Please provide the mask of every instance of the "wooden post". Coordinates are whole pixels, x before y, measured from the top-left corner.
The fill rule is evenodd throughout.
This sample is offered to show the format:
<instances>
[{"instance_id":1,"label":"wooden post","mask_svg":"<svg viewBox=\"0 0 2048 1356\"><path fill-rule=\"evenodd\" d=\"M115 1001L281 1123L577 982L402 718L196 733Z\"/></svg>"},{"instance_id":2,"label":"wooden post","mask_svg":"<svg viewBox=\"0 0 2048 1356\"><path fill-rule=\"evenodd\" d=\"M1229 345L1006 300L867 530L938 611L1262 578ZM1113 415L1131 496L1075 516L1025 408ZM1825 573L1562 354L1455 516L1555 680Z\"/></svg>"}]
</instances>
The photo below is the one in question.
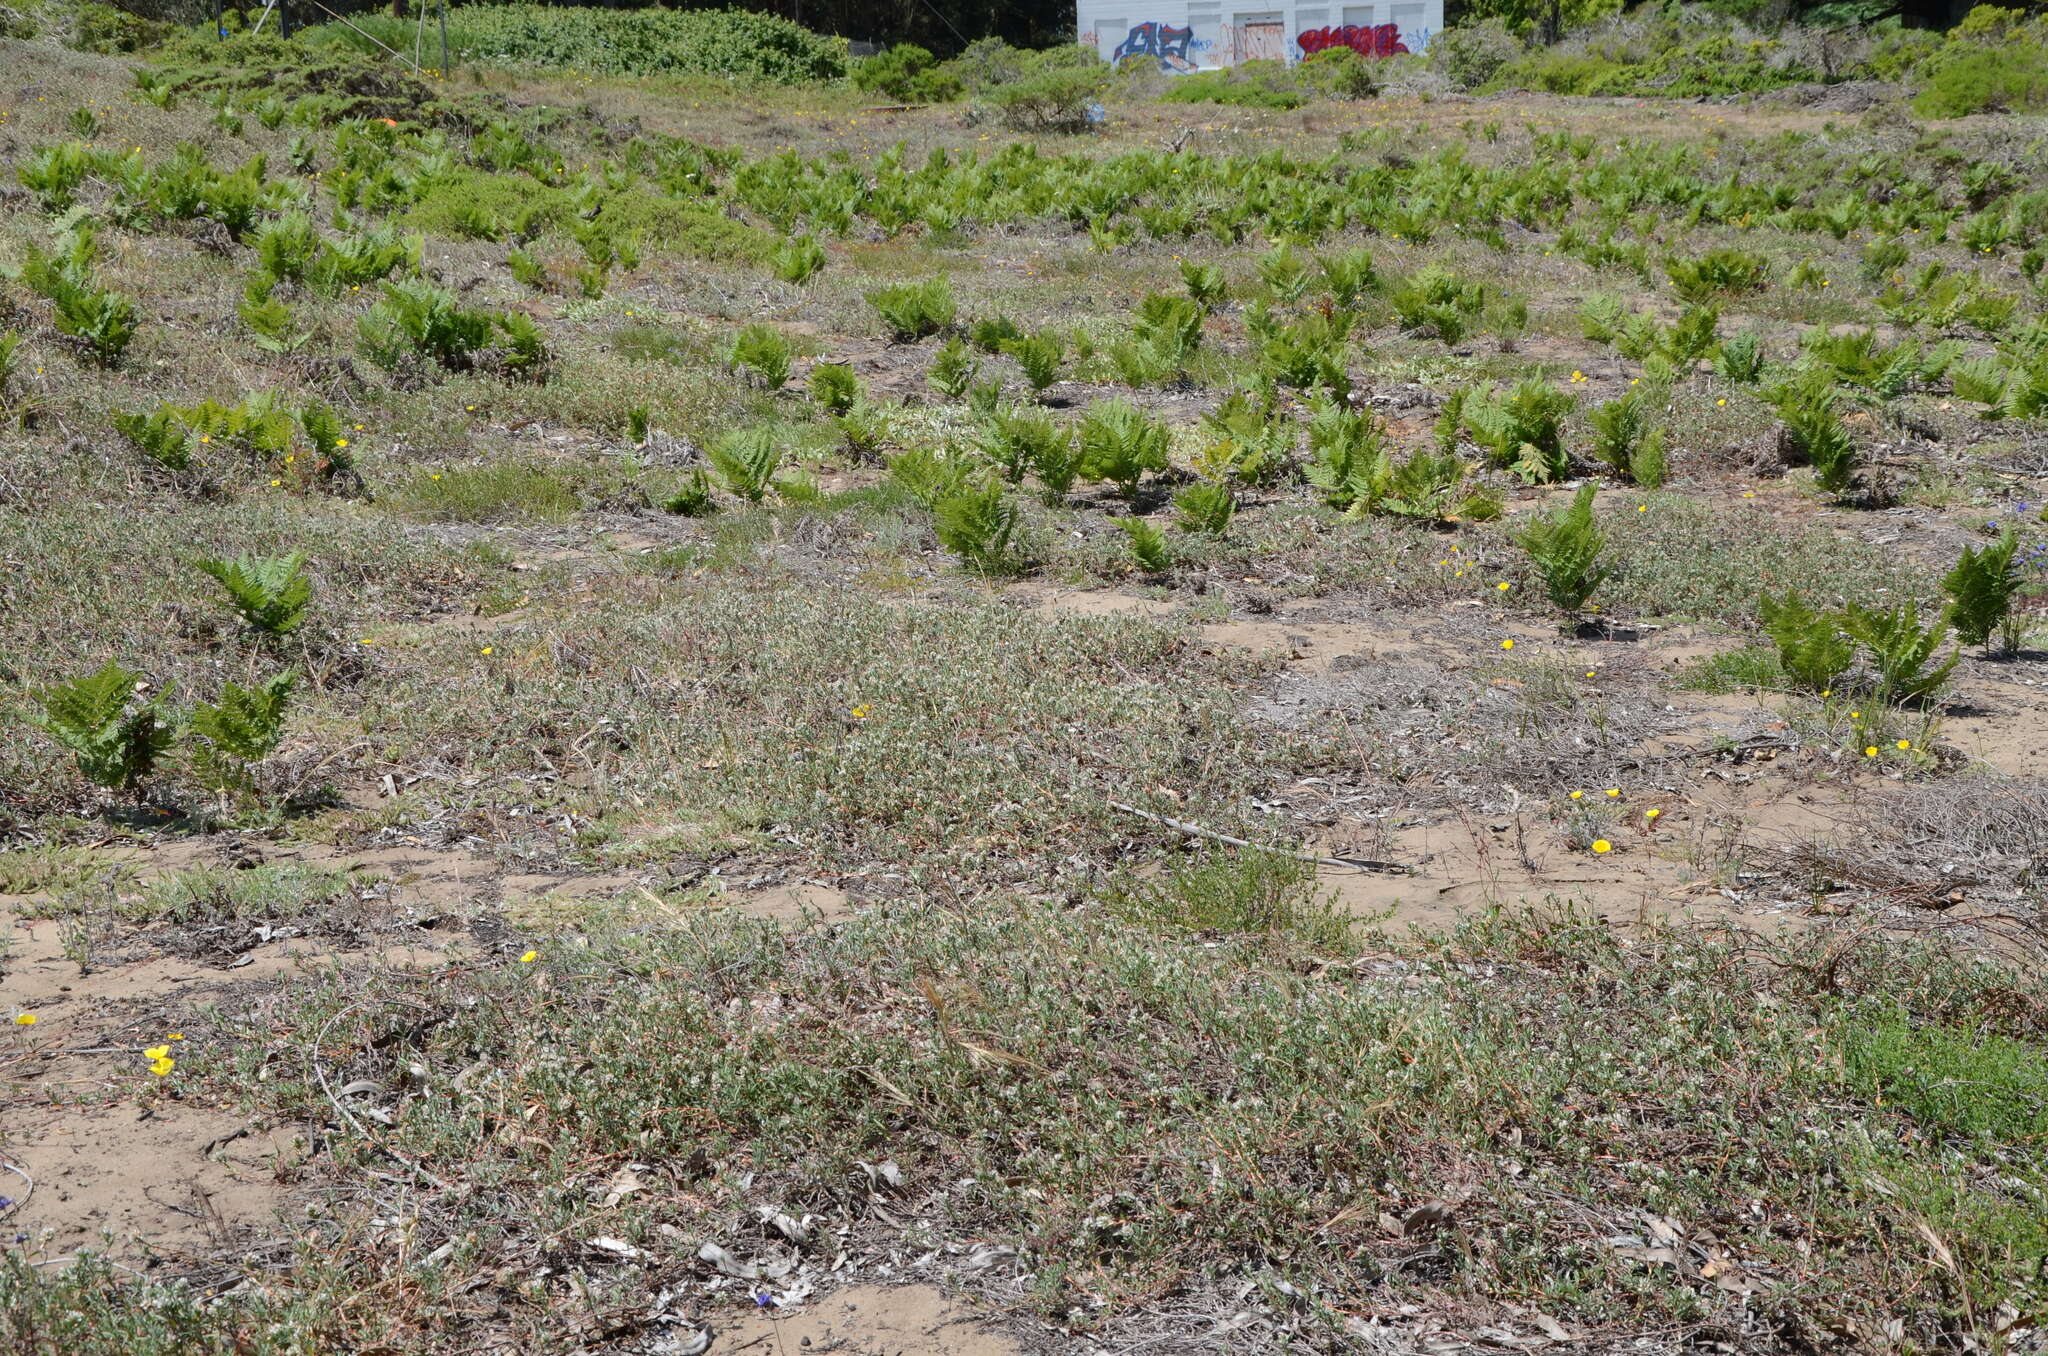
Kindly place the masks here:
<instances>
[{"instance_id":1,"label":"wooden post","mask_svg":"<svg viewBox=\"0 0 2048 1356\"><path fill-rule=\"evenodd\" d=\"M222 0L214 0L213 9L214 26L217 40L225 37L223 23Z\"/></svg>"},{"instance_id":2,"label":"wooden post","mask_svg":"<svg viewBox=\"0 0 2048 1356\"><path fill-rule=\"evenodd\" d=\"M446 0L440 0L438 7L438 16L440 33L441 59L439 70L442 80L450 77L449 53L446 26Z\"/></svg>"}]
</instances>

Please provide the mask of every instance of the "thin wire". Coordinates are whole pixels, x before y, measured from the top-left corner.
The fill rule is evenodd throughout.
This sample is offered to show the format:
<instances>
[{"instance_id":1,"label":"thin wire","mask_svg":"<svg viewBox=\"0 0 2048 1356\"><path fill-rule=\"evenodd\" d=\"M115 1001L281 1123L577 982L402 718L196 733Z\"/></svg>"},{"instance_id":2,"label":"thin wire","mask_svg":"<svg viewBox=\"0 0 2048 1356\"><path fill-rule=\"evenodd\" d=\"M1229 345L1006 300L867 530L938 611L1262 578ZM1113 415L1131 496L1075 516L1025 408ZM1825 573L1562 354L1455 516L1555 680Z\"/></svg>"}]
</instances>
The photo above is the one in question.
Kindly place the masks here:
<instances>
[{"instance_id":1,"label":"thin wire","mask_svg":"<svg viewBox=\"0 0 2048 1356\"><path fill-rule=\"evenodd\" d=\"M403 54L390 47L330 8L319 0L308 0L313 6L391 55L401 62L407 61ZM414 61L413 68L424 76L424 70Z\"/></svg>"}]
</instances>

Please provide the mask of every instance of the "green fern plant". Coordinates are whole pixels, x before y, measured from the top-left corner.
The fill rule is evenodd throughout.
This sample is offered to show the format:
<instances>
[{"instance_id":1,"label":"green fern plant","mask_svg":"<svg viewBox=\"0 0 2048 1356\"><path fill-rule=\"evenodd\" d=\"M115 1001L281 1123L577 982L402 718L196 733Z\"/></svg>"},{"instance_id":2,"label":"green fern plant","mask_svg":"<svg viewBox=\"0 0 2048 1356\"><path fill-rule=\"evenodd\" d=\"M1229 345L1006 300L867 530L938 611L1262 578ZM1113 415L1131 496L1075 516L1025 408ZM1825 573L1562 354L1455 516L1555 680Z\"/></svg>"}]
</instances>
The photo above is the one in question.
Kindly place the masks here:
<instances>
[{"instance_id":1,"label":"green fern plant","mask_svg":"<svg viewBox=\"0 0 2048 1356\"><path fill-rule=\"evenodd\" d=\"M1014 485L1046 463L1067 467L1071 484L1071 433L1047 414L1021 408L996 411L984 422L976 446L1007 483Z\"/></svg>"},{"instance_id":2,"label":"green fern plant","mask_svg":"<svg viewBox=\"0 0 2048 1356\"><path fill-rule=\"evenodd\" d=\"M1379 278L1372 255L1364 248L1354 248L1318 259L1333 305L1347 309L1353 307L1364 297L1379 288Z\"/></svg>"},{"instance_id":3,"label":"green fern plant","mask_svg":"<svg viewBox=\"0 0 2048 1356\"><path fill-rule=\"evenodd\" d=\"M1722 342L1716 365L1719 375L1726 380L1741 384L1753 384L1761 378L1764 356L1761 340L1754 332L1745 331L1728 338Z\"/></svg>"},{"instance_id":4,"label":"green fern plant","mask_svg":"<svg viewBox=\"0 0 2048 1356\"><path fill-rule=\"evenodd\" d=\"M1369 510L1382 491L1389 469L1382 424L1371 412L1351 409L1334 399L1318 400L1308 423L1309 459L1303 464L1303 475L1331 507L1346 510L1361 506Z\"/></svg>"},{"instance_id":5,"label":"green fern plant","mask_svg":"<svg viewBox=\"0 0 2048 1356\"><path fill-rule=\"evenodd\" d=\"M850 365L841 363L817 362L810 369L809 388L812 399L830 415L844 415L861 398L861 383Z\"/></svg>"},{"instance_id":6,"label":"green fern plant","mask_svg":"<svg viewBox=\"0 0 2048 1356\"><path fill-rule=\"evenodd\" d=\"M1798 685L1813 692L1830 692L1855 659L1855 646L1833 615L1810 607L1795 591L1788 591L1779 599L1765 594L1759 601L1759 614L1765 632L1777 649L1781 669Z\"/></svg>"},{"instance_id":7,"label":"green fern plant","mask_svg":"<svg viewBox=\"0 0 2048 1356\"><path fill-rule=\"evenodd\" d=\"M911 447L888 461L889 480L927 509L935 511L939 503L972 487L975 471L967 459L953 454L950 448L943 452L927 447Z\"/></svg>"},{"instance_id":8,"label":"green fern plant","mask_svg":"<svg viewBox=\"0 0 2048 1356\"><path fill-rule=\"evenodd\" d=\"M2019 638L2012 620L2011 604L2023 581L2015 562L2019 541L2018 532L2009 525L1994 543L1981 549L1965 546L1956 565L1945 577L1942 584L1949 598L1948 620L1964 644L1987 645L1994 634L2003 631L2006 650L2017 651Z\"/></svg>"},{"instance_id":9,"label":"green fern plant","mask_svg":"<svg viewBox=\"0 0 2048 1356\"><path fill-rule=\"evenodd\" d=\"M191 429L166 406L148 414L139 412L117 413L112 418L113 426L162 468L173 471L187 471L193 464L193 435Z\"/></svg>"},{"instance_id":10,"label":"green fern plant","mask_svg":"<svg viewBox=\"0 0 2048 1356\"><path fill-rule=\"evenodd\" d=\"M1531 484L1559 481L1567 476L1570 467L1563 436L1563 422L1574 406L1571 396L1534 376L1522 380L1503 397L1491 385L1465 394L1458 406L1463 425L1495 465L1506 467Z\"/></svg>"},{"instance_id":11,"label":"green fern plant","mask_svg":"<svg viewBox=\"0 0 2048 1356\"><path fill-rule=\"evenodd\" d=\"M1228 297L1227 285L1221 267L1211 264L1202 264L1183 259L1180 264L1181 277L1191 299L1206 311L1216 311Z\"/></svg>"},{"instance_id":12,"label":"green fern plant","mask_svg":"<svg viewBox=\"0 0 2048 1356\"><path fill-rule=\"evenodd\" d=\"M1176 525L1184 532L1220 537L1226 533L1234 515L1237 500L1225 485L1203 482L1185 487L1173 496L1173 503L1176 514Z\"/></svg>"},{"instance_id":13,"label":"green fern plant","mask_svg":"<svg viewBox=\"0 0 2048 1356\"><path fill-rule=\"evenodd\" d=\"M1637 389L1593 409L1588 416L1594 430L1593 453L1621 478L1650 488L1660 487L1665 475L1664 430L1652 422L1649 400Z\"/></svg>"},{"instance_id":14,"label":"green fern plant","mask_svg":"<svg viewBox=\"0 0 2048 1356\"><path fill-rule=\"evenodd\" d=\"M1080 474L1091 480L1112 483L1128 503L1136 500L1144 473L1167 470L1168 429L1164 423L1151 419L1130 403L1113 399L1092 405L1080 425Z\"/></svg>"},{"instance_id":15,"label":"green fern plant","mask_svg":"<svg viewBox=\"0 0 2048 1356\"><path fill-rule=\"evenodd\" d=\"M662 500L664 509L670 513L691 518L707 516L716 511L716 503L710 482L702 467L695 469L675 493Z\"/></svg>"},{"instance_id":16,"label":"green fern plant","mask_svg":"<svg viewBox=\"0 0 2048 1356\"><path fill-rule=\"evenodd\" d=\"M1172 566L1172 550L1165 533L1155 526L1138 517L1127 517L1115 520L1117 526L1126 534L1128 549L1132 560L1145 574L1158 575L1166 573Z\"/></svg>"},{"instance_id":17,"label":"green fern plant","mask_svg":"<svg viewBox=\"0 0 2048 1356\"><path fill-rule=\"evenodd\" d=\"M1025 337L1023 331L1006 315L999 313L973 322L969 329L969 338L976 348L985 353L994 354L1005 351L1006 345Z\"/></svg>"},{"instance_id":18,"label":"green fern plant","mask_svg":"<svg viewBox=\"0 0 2048 1356\"><path fill-rule=\"evenodd\" d=\"M936 352L926 378L933 388L946 397L957 400L964 396L978 374L980 365L967 343L957 336L948 339Z\"/></svg>"},{"instance_id":19,"label":"green fern plant","mask_svg":"<svg viewBox=\"0 0 2048 1356\"><path fill-rule=\"evenodd\" d=\"M1018 362L1028 384L1034 393L1042 392L1058 381L1064 354L1064 346L1058 336L1049 331L1040 331L1026 337L1005 342L1001 350Z\"/></svg>"},{"instance_id":20,"label":"green fern plant","mask_svg":"<svg viewBox=\"0 0 2048 1356\"><path fill-rule=\"evenodd\" d=\"M1453 499L1469 473L1469 467L1453 454L1418 449L1402 462L1389 466L1371 511L1387 515L1436 522L1445 521L1452 516ZM1457 515L1484 521L1499 515L1492 501L1475 494L1456 506Z\"/></svg>"},{"instance_id":21,"label":"green fern plant","mask_svg":"<svg viewBox=\"0 0 2048 1356\"><path fill-rule=\"evenodd\" d=\"M1948 621L1939 618L1924 626L1920 623L1918 603L1906 602L1881 611L1852 603L1841 615L1841 626L1846 633L1863 647L1876 673L1878 699L1895 704L1926 701L1938 692L1946 683L1962 658L1959 646L1944 663L1933 664L1934 656L1950 633Z\"/></svg>"},{"instance_id":22,"label":"green fern plant","mask_svg":"<svg viewBox=\"0 0 2048 1356\"><path fill-rule=\"evenodd\" d=\"M1285 305L1295 305L1305 296L1312 280L1308 267L1294 252L1290 244L1283 242L1258 259L1256 265L1260 278L1274 298Z\"/></svg>"},{"instance_id":23,"label":"green fern plant","mask_svg":"<svg viewBox=\"0 0 2048 1356\"><path fill-rule=\"evenodd\" d=\"M1018 508L999 484L956 489L933 504L934 529L941 545L984 574L1014 573L1018 565L1010 550L1018 521Z\"/></svg>"},{"instance_id":24,"label":"green fern plant","mask_svg":"<svg viewBox=\"0 0 2048 1356\"><path fill-rule=\"evenodd\" d=\"M188 732L206 741L192 750L188 763L202 786L220 795L252 796L257 788L252 767L274 752L282 738L286 711L298 677L297 670L289 670L249 687L225 681L218 702L196 706L186 721Z\"/></svg>"},{"instance_id":25,"label":"green fern plant","mask_svg":"<svg viewBox=\"0 0 2048 1356\"><path fill-rule=\"evenodd\" d=\"M713 443L705 455L728 491L750 503L761 503L782 460L782 452L771 433L764 428L731 431Z\"/></svg>"},{"instance_id":26,"label":"green fern plant","mask_svg":"<svg viewBox=\"0 0 2048 1356\"><path fill-rule=\"evenodd\" d=\"M1544 582L1546 594L1554 605L1574 616L1610 574L1599 562L1606 541L1596 524L1593 512L1594 484L1583 484L1568 507L1553 515L1537 515L1513 540L1528 553Z\"/></svg>"},{"instance_id":27,"label":"green fern plant","mask_svg":"<svg viewBox=\"0 0 2048 1356\"><path fill-rule=\"evenodd\" d=\"M93 784L112 789L129 789L149 773L173 740L176 732L162 716L161 695L138 699L139 674L110 661L95 674L55 685L32 696L37 709L25 712L25 718L73 755L80 772Z\"/></svg>"},{"instance_id":28,"label":"green fern plant","mask_svg":"<svg viewBox=\"0 0 2048 1356\"><path fill-rule=\"evenodd\" d=\"M900 342L912 342L937 333L953 324L956 314L956 307L950 284L942 277L919 282L888 285L869 292L865 296L886 324L893 338Z\"/></svg>"},{"instance_id":29,"label":"green fern plant","mask_svg":"<svg viewBox=\"0 0 2048 1356\"><path fill-rule=\"evenodd\" d=\"M770 257L770 269L778 279L791 284L802 284L823 269L828 259L823 246L810 236L806 235L786 240L779 245Z\"/></svg>"},{"instance_id":30,"label":"green fern plant","mask_svg":"<svg viewBox=\"0 0 2048 1356\"><path fill-rule=\"evenodd\" d=\"M744 326L733 339L728 352L729 365L734 369L752 372L771 390L779 390L787 381L790 372L793 349L788 339L770 326L757 323Z\"/></svg>"},{"instance_id":31,"label":"green fern plant","mask_svg":"<svg viewBox=\"0 0 2048 1356\"><path fill-rule=\"evenodd\" d=\"M298 283L305 278L318 249L319 241L310 216L303 212L288 212L255 232L254 243L260 270L274 280Z\"/></svg>"},{"instance_id":32,"label":"green fern plant","mask_svg":"<svg viewBox=\"0 0 2048 1356\"><path fill-rule=\"evenodd\" d=\"M1786 386L1778 395L1777 409L1785 428L1786 441L1794 454L1805 458L1813 466L1816 486L1831 494L1844 495L1855 482L1858 465L1857 449L1841 419L1834 385L1824 372L1817 371Z\"/></svg>"},{"instance_id":33,"label":"green fern plant","mask_svg":"<svg viewBox=\"0 0 2048 1356\"><path fill-rule=\"evenodd\" d=\"M203 559L194 562L197 569L215 579L222 587L225 603L253 630L269 638L279 638L299 629L312 595L312 580L304 573L305 554L296 552L283 557L241 556L233 560Z\"/></svg>"}]
</instances>

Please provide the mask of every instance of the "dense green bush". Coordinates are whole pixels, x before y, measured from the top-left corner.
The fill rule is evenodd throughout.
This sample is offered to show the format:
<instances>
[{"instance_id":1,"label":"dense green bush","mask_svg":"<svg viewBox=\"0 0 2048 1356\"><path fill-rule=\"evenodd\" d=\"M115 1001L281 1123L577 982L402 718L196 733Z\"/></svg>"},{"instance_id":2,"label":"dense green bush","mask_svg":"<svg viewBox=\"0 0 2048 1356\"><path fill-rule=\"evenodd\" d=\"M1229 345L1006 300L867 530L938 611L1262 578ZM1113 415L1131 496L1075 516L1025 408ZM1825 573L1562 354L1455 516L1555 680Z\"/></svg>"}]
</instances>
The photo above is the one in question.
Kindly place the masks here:
<instances>
[{"instance_id":1,"label":"dense green bush","mask_svg":"<svg viewBox=\"0 0 2048 1356\"><path fill-rule=\"evenodd\" d=\"M1005 125L1014 130L1029 132L1080 132L1093 122L1106 82L1106 71L1098 67L1050 67L993 91L989 97Z\"/></svg>"},{"instance_id":2,"label":"dense green bush","mask_svg":"<svg viewBox=\"0 0 2048 1356\"><path fill-rule=\"evenodd\" d=\"M900 43L876 55L857 62L851 72L852 83L859 89L900 101L931 103L958 99L966 90L963 81L948 69L940 67L934 55L925 48L914 44Z\"/></svg>"},{"instance_id":3,"label":"dense green bush","mask_svg":"<svg viewBox=\"0 0 2048 1356\"><path fill-rule=\"evenodd\" d=\"M845 40L818 35L776 16L740 10L620 10L528 4L462 6L449 11L448 36L453 59L466 63L567 68L611 74L684 74L720 76L775 85L843 78L847 68ZM351 19L368 36L395 46L408 46L413 40L410 22L367 13ZM369 50L367 39L336 23L317 30L320 38Z\"/></svg>"},{"instance_id":4,"label":"dense green bush","mask_svg":"<svg viewBox=\"0 0 2048 1356\"><path fill-rule=\"evenodd\" d=\"M1161 98L1171 103L1209 103L1275 109L1294 109L1307 102L1308 97L1300 88L1292 72L1279 62L1249 61L1228 69L1195 72L1175 79Z\"/></svg>"},{"instance_id":5,"label":"dense green bush","mask_svg":"<svg viewBox=\"0 0 2048 1356\"><path fill-rule=\"evenodd\" d=\"M1930 117L1954 117L1987 112L2037 112L2048 108L2048 16L2027 23L2002 21L1984 16L1990 14L2018 18L2018 13L1979 5L1923 69L1927 84L1915 101L1915 110Z\"/></svg>"}]
</instances>

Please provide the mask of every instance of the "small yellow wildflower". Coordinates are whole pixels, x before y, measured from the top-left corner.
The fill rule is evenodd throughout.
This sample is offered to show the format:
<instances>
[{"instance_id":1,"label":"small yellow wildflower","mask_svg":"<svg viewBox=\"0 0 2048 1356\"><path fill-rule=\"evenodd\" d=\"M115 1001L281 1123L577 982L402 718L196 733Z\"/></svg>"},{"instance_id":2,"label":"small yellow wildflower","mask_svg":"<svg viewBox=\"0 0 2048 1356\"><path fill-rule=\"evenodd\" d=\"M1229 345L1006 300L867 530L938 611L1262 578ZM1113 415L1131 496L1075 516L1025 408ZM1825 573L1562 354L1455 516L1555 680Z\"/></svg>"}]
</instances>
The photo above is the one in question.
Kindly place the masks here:
<instances>
[{"instance_id":1,"label":"small yellow wildflower","mask_svg":"<svg viewBox=\"0 0 2048 1356\"><path fill-rule=\"evenodd\" d=\"M14 1019L16 1025L27 1027L35 1025L39 1019L35 1013L23 1012L18 1014Z\"/></svg>"},{"instance_id":2,"label":"small yellow wildflower","mask_svg":"<svg viewBox=\"0 0 2048 1356\"><path fill-rule=\"evenodd\" d=\"M868 718L870 713L868 706L861 704L851 708L850 714L853 719L858 720L864 720Z\"/></svg>"},{"instance_id":3,"label":"small yellow wildflower","mask_svg":"<svg viewBox=\"0 0 2048 1356\"><path fill-rule=\"evenodd\" d=\"M336 446L339 448L345 448L349 446L349 440L345 438L336 439Z\"/></svg>"},{"instance_id":4,"label":"small yellow wildflower","mask_svg":"<svg viewBox=\"0 0 2048 1356\"><path fill-rule=\"evenodd\" d=\"M1570 381L1575 384L1584 382L1588 380L1582 372L1575 369L1570 375Z\"/></svg>"},{"instance_id":5,"label":"small yellow wildflower","mask_svg":"<svg viewBox=\"0 0 2048 1356\"><path fill-rule=\"evenodd\" d=\"M167 1076L175 1067L176 1061L170 1057L167 1056L153 1060L148 1069L154 1076L161 1077Z\"/></svg>"},{"instance_id":6,"label":"small yellow wildflower","mask_svg":"<svg viewBox=\"0 0 2048 1356\"><path fill-rule=\"evenodd\" d=\"M1639 505L1637 510L1639 513L1643 513L1647 511L1647 504L1643 505Z\"/></svg>"},{"instance_id":7,"label":"small yellow wildflower","mask_svg":"<svg viewBox=\"0 0 2048 1356\"><path fill-rule=\"evenodd\" d=\"M1722 398L1718 398L1716 402L1717 407L1725 407L1727 403L1726 397Z\"/></svg>"},{"instance_id":8,"label":"small yellow wildflower","mask_svg":"<svg viewBox=\"0 0 2048 1356\"><path fill-rule=\"evenodd\" d=\"M528 950L519 959L519 963L524 964L530 964L536 961L539 957L539 952L536 950Z\"/></svg>"},{"instance_id":9,"label":"small yellow wildflower","mask_svg":"<svg viewBox=\"0 0 2048 1356\"><path fill-rule=\"evenodd\" d=\"M481 656L488 656L492 655L494 651L494 647L490 646L483 646L479 652Z\"/></svg>"},{"instance_id":10,"label":"small yellow wildflower","mask_svg":"<svg viewBox=\"0 0 2048 1356\"><path fill-rule=\"evenodd\" d=\"M1864 750L1866 757L1873 758L1877 757L1879 752L1878 748L1873 745L1867 746Z\"/></svg>"},{"instance_id":11,"label":"small yellow wildflower","mask_svg":"<svg viewBox=\"0 0 2048 1356\"><path fill-rule=\"evenodd\" d=\"M1501 640L1501 648L1505 650L1513 650L1515 642L1512 638Z\"/></svg>"},{"instance_id":12,"label":"small yellow wildflower","mask_svg":"<svg viewBox=\"0 0 2048 1356\"><path fill-rule=\"evenodd\" d=\"M1573 800L1578 800L1582 798L1584 794L1582 790L1574 789L1569 794L1569 798Z\"/></svg>"},{"instance_id":13,"label":"small yellow wildflower","mask_svg":"<svg viewBox=\"0 0 2048 1356\"><path fill-rule=\"evenodd\" d=\"M1661 815L1661 810L1656 808L1651 808L1645 811L1645 816L1646 820L1653 821Z\"/></svg>"},{"instance_id":14,"label":"small yellow wildflower","mask_svg":"<svg viewBox=\"0 0 2048 1356\"><path fill-rule=\"evenodd\" d=\"M1507 581L1502 581L1496 584L1497 591L1505 592L1510 590L1511 584Z\"/></svg>"},{"instance_id":15,"label":"small yellow wildflower","mask_svg":"<svg viewBox=\"0 0 2048 1356\"><path fill-rule=\"evenodd\" d=\"M270 481L271 487L280 487L282 483L280 479L274 478Z\"/></svg>"},{"instance_id":16,"label":"small yellow wildflower","mask_svg":"<svg viewBox=\"0 0 2048 1356\"><path fill-rule=\"evenodd\" d=\"M1608 798L1619 798L1622 794L1619 788L1608 788L1605 793Z\"/></svg>"},{"instance_id":17,"label":"small yellow wildflower","mask_svg":"<svg viewBox=\"0 0 2048 1356\"><path fill-rule=\"evenodd\" d=\"M1591 845L1591 850L1596 854L1605 854L1611 851L1613 845L1606 839L1597 839Z\"/></svg>"},{"instance_id":18,"label":"small yellow wildflower","mask_svg":"<svg viewBox=\"0 0 2048 1356\"><path fill-rule=\"evenodd\" d=\"M1899 739L1896 744L1897 749L1904 751L1910 750L1912 746L1910 741L1905 739Z\"/></svg>"},{"instance_id":19,"label":"small yellow wildflower","mask_svg":"<svg viewBox=\"0 0 2048 1356\"><path fill-rule=\"evenodd\" d=\"M143 1051L144 1057L153 1061L169 1058L169 1048L168 1044L148 1048Z\"/></svg>"}]
</instances>

